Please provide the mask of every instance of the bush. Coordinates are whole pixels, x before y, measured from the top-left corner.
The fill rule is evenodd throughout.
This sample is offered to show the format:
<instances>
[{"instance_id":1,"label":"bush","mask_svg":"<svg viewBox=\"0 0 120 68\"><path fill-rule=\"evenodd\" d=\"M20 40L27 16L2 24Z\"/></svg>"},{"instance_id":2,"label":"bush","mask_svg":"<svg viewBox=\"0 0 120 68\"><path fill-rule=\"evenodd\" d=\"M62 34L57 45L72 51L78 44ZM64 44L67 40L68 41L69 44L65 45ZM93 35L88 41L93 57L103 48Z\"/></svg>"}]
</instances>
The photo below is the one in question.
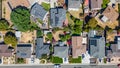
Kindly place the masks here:
<instances>
[{"instance_id":1,"label":"bush","mask_svg":"<svg viewBox=\"0 0 120 68\"><path fill-rule=\"evenodd\" d=\"M7 32L4 38L5 45L6 44L10 45L8 44L11 44L14 48L17 44L17 39L14 33L12 32Z\"/></svg>"},{"instance_id":2,"label":"bush","mask_svg":"<svg viewBox=\"0 0 120 68\"><path fill-rule=\"evenodd\" d=\"M47 35L46 35L49 40L52 41L53 37L51 32L48 32Z\"/></svg>"},{"instance_id":3,"label":"bush","mask_svg":"<svg viewBox=\"0 0 120 68\"><path fill-rule=\"evenodd\" d=\"M9 27L9 25L7 21L3 19L1 20L0 21L0 31L7 30Z\"/></svg>"},{"instance_id":4,"label":"bush","mask_svg":"<svg viewBox=\"0 0 120 68\"><path fill-rule=\"evenodd\" d=\"M42 36L43 36L43 34L42 30L37 30L37 36L38 38Z\"/></svg>"},{"instance_id":5,"label":"bush","mask_svg":"<svg viewBox=\"0 0 120 68\"><path fill-rule=\"evenodd\" d=\"M18 64L22 64L26 62L25 61L23 58L17 58L17 62Z\"/></svg>"},{"instance_id":6,"label":"bush","mask_svg":"<svg viewBox=\"0 0 120 68\"><path fill-rule=\"evenodd\" d=\"M62 58L56 57L53 56L52 59L52 63L57 63L55 64L59 63L63 63L63 62Z\"/></svg>"},{"instance_id":7,"label":"bush","mask_svg":"<svg viewBox=\"0 0 120 68\"><path fill-rule=\"evenodd\" d=\"M108 3L111 1L109 0L103 0L102 8L106 8Z\"/></svg>"},{"instance_id":8,"label":"bush","mask_svg":"<svg viewBox=\"0 0 120 68\"><path fill-rule=\"evenodd\" d=\"M50 4L49 4L42 2L42 4L41 4L43 8L47 11L49 11L50 8Z\"/></svg>"}]
</instances>

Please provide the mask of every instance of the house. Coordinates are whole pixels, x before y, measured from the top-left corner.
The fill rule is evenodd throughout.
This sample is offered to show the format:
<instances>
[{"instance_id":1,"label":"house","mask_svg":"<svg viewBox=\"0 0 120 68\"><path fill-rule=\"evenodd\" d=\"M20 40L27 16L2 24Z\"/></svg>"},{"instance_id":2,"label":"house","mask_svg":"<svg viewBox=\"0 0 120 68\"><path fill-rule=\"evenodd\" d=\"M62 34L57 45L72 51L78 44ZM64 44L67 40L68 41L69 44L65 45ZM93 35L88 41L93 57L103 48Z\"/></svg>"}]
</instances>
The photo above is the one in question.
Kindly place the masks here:
<instances>
[{"instance_id":1,"label":"house","mask_svg":"<svg viewBox=\"0 0 120 68\"><path fill-rule=\"evenodd\" d=\"M24 6L28 8L30 7L30 4L28 0L16 0L18 1L14 0L8 0L8 5L9 5L11 9L13 9L19 6Z\"/></svg>"},{"instance_id":2,"label":"house","mask_svg":"<svg viewBox=\"0 0 120 68\"><path fill-rule=\"evenodd\" d=\"M54 49L54 56L56 56L62 58L68 58L68 51L69 47L67 46L55 46Z\"/></svg>"},{"instance_id":3,"label":"house","mask_svg":"<svg viewBox=\"0 0 120 68\"><path fill-rule=\"evenodd\" d=\"M31 56L31 46L33 45L29 44L17 44L16 52L16 56L20 58L30 58Z\"/></svg>"},{"instance_id":4,"label":"house","mask_svg":"<svg viewBox=\"0 0 120 68\"><path fill-rule=\"evenodd\" d=\"M114 22L118 19L119 13L115 11L115 9L113 7L109 6L103 11L101 20L104 22L109 22L107 21L111 22Z\"/></svg>"},{"instance_id":5,"label":"house","mask_svg":"<svg viewBox=\"0 0 120 68\"><path fill-rule=\"evenodd\" d=\"M120 37L117 37L117 41L116 39L117 43L118 44L111 44L110 49L111 50L107 50L107 57L110 58L110 61L108 62L113 63L120 63Z\"/></svg>"},{"instance_id":6,"label":"house","mask_svg":"<svg viewBox=\"0 0 120 68\"><path fill-rule=\"evenodd\" d=\"M81 8L79 7L82 7L83 0L68 0L68 9L69 11L72 10L77 11Z\"/></svg>"},{"instance_id":7,"label":"house","mask_svg":"<svg viewBox=\"0 0 120 68\"><path fill-rule=\"evenodd\" d=\"M37 38L36 47L36 58L42 58L40 57L44 54L50 54L50 48L49 50L50 44L46 44L43 42L43 38Z\"/></svg>"},{"instance_id":8,"label":"house","mask_svg":"<svg viewBox=\"0 0 120 68\"><path fill-rule=\"evenodd\" d=\"M47 12L42 6L37 3L35 3L31 8L30 15L31 13L31 15L34 19L38 19L42 21L43 21L45 16Z\"/></svg>"},{"instance_id":9,"label":"house","mask_svg":"<svg viewBox=\"0 0 120 68\"><path fill-rule=\"evenodd\" d=\"M88 40L86 39L85 39L81 36L72 36L72 57L75 58L79 58L77 57L82 56L82 54L86 53L86 42L84 42Z\"/></svg>"},{"instance_id":10,"label":"house","mask_svg":"<svg viewBox=\"0 0 120 68\"><path fill-rule=\"evenodd\" d=\"M91 10L100 10L101 9L102 1L103 0L90 0L90 6Z\"/></svg>"},{"instance_id":11,"label":"house","mask_svg":"<svg viewBox=\"0 0 120 68\"><path fill-rule=\"evenodd\" d=\"M1 45L0 46L0 56L3 57L1 56L8 57L12 56L13 50L14 49L9 48L8 45L3 44Z\"/></svg>"},{"instance_id":12,"label":"house","mask_svg":"<svg viewBox=\"0 0 120 68\"><path fill-rule=\"evenodd\" d=\"M61 28L62 27L64 22L65 22L66 18L66 10L62 8L53 8L51 9L50 10L50 23L51 27L54 27L52 28L56 27L60 27Z\"/></svg>"},{"instance_id":13,"label":"house","mask_svg":"<svg viewBox=\"0 0 120 68\"><path fill-rule=\"evenodd\" d=\"M101 59L105 57L105 38L100 36L94 36L96 37L91 37L89 38L88 51L91 57L96 58L97 58Z\"/></svg>"}]
</instances>

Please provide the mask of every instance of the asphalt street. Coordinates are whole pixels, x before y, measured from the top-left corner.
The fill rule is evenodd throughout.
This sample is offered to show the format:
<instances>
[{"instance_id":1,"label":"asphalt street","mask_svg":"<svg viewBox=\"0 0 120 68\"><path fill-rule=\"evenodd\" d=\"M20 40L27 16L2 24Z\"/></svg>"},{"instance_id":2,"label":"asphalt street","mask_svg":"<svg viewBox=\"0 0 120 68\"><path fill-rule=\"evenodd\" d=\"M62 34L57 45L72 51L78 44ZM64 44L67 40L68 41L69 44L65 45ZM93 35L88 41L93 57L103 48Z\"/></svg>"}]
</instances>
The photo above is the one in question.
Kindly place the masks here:
<instances>
[{"instance_id":1,"label":"asphalt street","mask_svg":"<svg viewBox=\"0 0 120 68\"><path fill-rule=\"evenodd\" d=\"M117 65L61 65L61 68L118 68ZM0 65L0 68L54 68L54 65Z\"/></svg>"}]
</instances>

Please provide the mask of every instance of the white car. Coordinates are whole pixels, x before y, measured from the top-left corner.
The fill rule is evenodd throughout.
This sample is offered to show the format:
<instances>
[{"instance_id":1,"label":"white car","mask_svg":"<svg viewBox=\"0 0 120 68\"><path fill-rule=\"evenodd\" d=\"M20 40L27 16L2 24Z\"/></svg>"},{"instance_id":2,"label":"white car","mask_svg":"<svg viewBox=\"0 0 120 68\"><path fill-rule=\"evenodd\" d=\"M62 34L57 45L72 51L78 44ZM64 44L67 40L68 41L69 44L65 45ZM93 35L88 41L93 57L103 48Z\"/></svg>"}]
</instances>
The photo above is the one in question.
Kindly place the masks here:
<instances>
[{"instance_id":1,"label":"white car","mask_svg":"<svg viewBox=\"0 0 120 68\"><path fill-rule=\"evenodd\" d=\"M55 63L54 68L61 68L60 64L56 64Z\"/></svg>"}]
</instances>

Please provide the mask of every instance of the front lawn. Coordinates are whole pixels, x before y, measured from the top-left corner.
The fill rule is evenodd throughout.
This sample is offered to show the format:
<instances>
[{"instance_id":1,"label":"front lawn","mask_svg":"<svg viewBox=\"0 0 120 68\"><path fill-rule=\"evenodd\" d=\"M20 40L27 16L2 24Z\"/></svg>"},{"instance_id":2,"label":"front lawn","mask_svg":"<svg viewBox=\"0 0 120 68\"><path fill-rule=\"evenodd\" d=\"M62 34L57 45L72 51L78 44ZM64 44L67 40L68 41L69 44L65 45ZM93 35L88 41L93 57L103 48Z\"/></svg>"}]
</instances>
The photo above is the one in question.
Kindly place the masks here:
<instances>
[{"instance_id":1,"label":"front lawn","mask_svg":"<svg viewBox=\"0 0 120 68\"><path fill-rule=\"evenodd\" d=\"M63 63L63 62L62 58L57 57L53 56L52 59L52 63L58 64L59 63Z\"/></svg>"},{"instance_id":2,"label":"front lawn","mask_svg":"<svg viewBox=\"0 0 120 68\"><path fill-rule=\"evenodd\" d=\"M81 63L82 59L82 57L80 56L77 58L72 58L72 56L69 57L69 62L72 63Z\"/></svg>"},{"instance_id":3,"label":"front lawn","mask_svg":"<svg viewBox=\"0 0 120 68\"><path fill-rule=\"evenodd\" d=\"M42 4L41 4L43 8L47 11L49 11L50 8L50 4L49 4L42 2Z\"/></svg>"}]
</instances>

